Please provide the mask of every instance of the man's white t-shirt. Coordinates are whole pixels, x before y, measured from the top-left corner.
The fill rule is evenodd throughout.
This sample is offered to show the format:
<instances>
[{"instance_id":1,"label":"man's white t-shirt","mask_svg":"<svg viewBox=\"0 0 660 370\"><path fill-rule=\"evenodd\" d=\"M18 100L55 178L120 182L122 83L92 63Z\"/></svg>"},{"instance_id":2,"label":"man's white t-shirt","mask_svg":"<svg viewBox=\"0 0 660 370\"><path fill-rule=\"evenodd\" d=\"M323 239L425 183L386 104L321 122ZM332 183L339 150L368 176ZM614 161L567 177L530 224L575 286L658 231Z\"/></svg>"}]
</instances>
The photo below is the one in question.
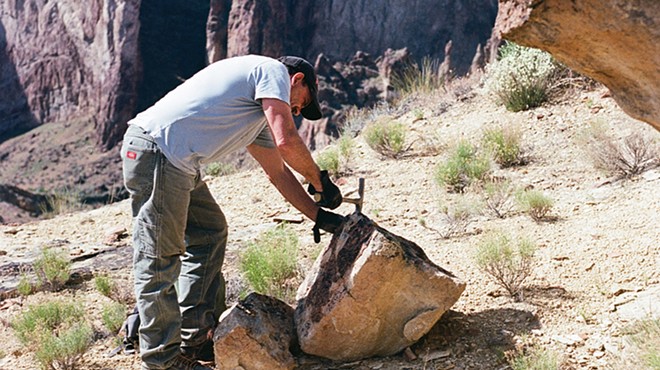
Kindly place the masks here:
<instances>
[{"instance_id":1,"label":"man's white t-shirt","mask_svg":"<svg viewBox=\"0 0 660 370\"><path fill-rule=\"evenodd\" d=\"M176 167L190 174L196 174L202 165L219 160L224 156L253 143L264 146L274 147L262 107L260 98L275 98L290 104L290 79L286 66L274 59L262 56L250 55L221 60L210 65L197 73L166 95L151 107L136 116L129 124L139 126L152 136L168 160Z\"/></svg>"}]
</instances>

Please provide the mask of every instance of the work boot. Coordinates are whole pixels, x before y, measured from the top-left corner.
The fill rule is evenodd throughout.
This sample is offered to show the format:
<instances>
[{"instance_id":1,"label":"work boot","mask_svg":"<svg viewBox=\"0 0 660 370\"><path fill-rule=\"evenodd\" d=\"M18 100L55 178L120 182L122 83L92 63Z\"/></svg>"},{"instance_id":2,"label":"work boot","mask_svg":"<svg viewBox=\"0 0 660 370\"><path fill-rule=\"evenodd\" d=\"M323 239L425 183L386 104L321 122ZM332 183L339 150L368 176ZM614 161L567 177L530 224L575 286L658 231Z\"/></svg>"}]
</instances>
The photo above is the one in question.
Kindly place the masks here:
<instances>
[{"instance_id":1,"label":"work boot","mask_svg":"<svg viewBox=\"0 0 660 370\"><path fill-rule=\"evenodd\" d=\"M213 370L212 368L201 365L200 363L194 360L187 358L181 354L180 354L170 361L168 365L167 370ZM142 370L150 370L143 362L142 366Z\"/></svg>"},{"instance_id":2,"label":"work boot","mask_svg":"<svg viewBox=\"0 0 660 370\"><path fill-rule=\"evenodd\" d=\"M181 353L186 357L195 360L205 362L215 362L214 351L214 344L212 340L207 340L200 345L193 347L181 347Z\"/></svg>"}]
</instances>

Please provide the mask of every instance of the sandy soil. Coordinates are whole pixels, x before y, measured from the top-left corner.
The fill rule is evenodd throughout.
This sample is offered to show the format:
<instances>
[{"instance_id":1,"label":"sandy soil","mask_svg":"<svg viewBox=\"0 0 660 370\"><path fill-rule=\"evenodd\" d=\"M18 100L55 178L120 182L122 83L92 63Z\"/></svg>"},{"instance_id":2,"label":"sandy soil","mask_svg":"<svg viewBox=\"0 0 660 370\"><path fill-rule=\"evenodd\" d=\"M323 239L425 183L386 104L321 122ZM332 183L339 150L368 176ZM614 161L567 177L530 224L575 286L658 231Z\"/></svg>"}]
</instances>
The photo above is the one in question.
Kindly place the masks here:
<instances>
[{"instance_id":1,"label":"sandy soil","mask_svg":"<svg viewBox=\"0 0 660 370\"><path fill-rule=\"evenodd\" d=\"M411 348L419 358L411 361L400 355L337 365L310 358L301 359L301 368L394 369L507 369L506 354L535 345L558 354L564 369L617 369L627 360L632 348L621 331L648 309L660 312L660 199L660 171L655 169L629 180L615 182L594 168L579 140L580 134L592 121L608 124L610 134L620 138L636 130L659 142L660 134L649 126L626 116L602 88L591 91L578 92L562 102L521 113L508 112L478 93L466 100L446 96L418 99L400 110L398 120L409 126L410 151L400 159L384 159L359 140L355 157L349 165L352 172L338 181L344 192L356 187L358 176L366 179L364 213L389 230L419 244L432 260L468 282L464 294L428 335ZM480 200L477 191L452 195L434 185L433 172L445 153L422 155L431 136L446 144L463 137L476 142L485 128L499 125L516 126L523 132L523 142L529 145L532 160L528 165L494 172L521 187L533 187L555 200L552 222L534 222L528 215L515 211L504 220L485 213L475 215L465 231L445 239L442 234L448 225L441 211L443 205L451 206L464 199ZM64 215L48 220L19 225L0 225L0 274L2 288L7 289L17 282L17 264L31 262L41 246L60 245L74 258L104 252L95 257L78 262L73 267L90 269L94 274L105 273L129 286L131 278L129 237L118 240L107 237L118 228L130 229L129 204L125 201L87 212ZM237 268L239 251L261 232L275 225L274 216L301 217L268 182L259 170L210 179L207 183L226 214L231 226L225 271L226 278L235 283L241 279ZM1 335L6 341L0 352L0 369L37 369L31 353L21 347L7 323L29 305L55 296L82 303L99 333L92 349L83 357L79 369L139 369L139 358L120 354L109 358L106 354L116 346L113 336L102 328L99 309L110 300L96 292L92 280L58 293L40 293L24 298L7 298L0 301ZM537 246L534 272L526 283L523 302L516 302L477 268L473 257L477 244L490 230L504 230L515 235L529 237ZM310 221L292 225L300 237L302 254L309 257L330 241L326 234L320 245L313 244ZM313 261L306 256L299 261L303 269L310 267ZM338 211L350 214L354 207L346 203Z\"/></svg>"}]
</instances>

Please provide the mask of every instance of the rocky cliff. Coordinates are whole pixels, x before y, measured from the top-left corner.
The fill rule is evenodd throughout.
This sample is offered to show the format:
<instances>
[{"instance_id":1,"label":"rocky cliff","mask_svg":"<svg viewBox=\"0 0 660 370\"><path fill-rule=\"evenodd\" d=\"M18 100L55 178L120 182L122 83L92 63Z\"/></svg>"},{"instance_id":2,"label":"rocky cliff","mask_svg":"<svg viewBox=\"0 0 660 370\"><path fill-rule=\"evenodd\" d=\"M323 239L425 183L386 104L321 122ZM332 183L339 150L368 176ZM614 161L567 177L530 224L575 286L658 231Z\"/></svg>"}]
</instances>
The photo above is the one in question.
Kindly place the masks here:
<instances>
[{"instance_id":1,"label":"rocky cliff","mask_svg":"<svg viewBox=\"0 0 660 370\"><path fill-rule=\"evenodd\" d=\"M388 48L407 48L414 57L431 56L443 60L445 43L453 39L452 63L455 73L466 73L478 44L484 44L490 35L497 8L495 1L457 0L426 0L410 4L392 0L366 1L340 1L318 0L303 3L293 0L199 0L189 1L91 0L87 2L34 0L0 2L0 84L9 87L0 91L0 135L10 136L30 129L39 124L66 121L76 117L90 117L97 128L98 142L106 149L111 148L120 140L127 120L202 67L206 61L214 61L225 57L253 53L275 56L287 53L301 55L313 61L321 52L336 60L348 59L359 49L378 56Z\"/></svg>"},{"instance_id":2,"label":"rocky cliff","mask_svg":"<svg viewBox=\"0 0 660 370\"><path fill-rule=\"evenodd\" d=\"M27 0L10 0L0 3L0 57L2 64L0 85L11 87L0 91L0 136L8 136L26 131L39 124L66 121L86 117L96 125L99 141L106 147L112 147L117 141L117 137L124 128L125 117L134 112L136 95L136 77L140 72L137 62L139 24L137 20L140 4L139 0L119 1L89 0L83 3L67 1Z\"/></svg>"}]
</instances>

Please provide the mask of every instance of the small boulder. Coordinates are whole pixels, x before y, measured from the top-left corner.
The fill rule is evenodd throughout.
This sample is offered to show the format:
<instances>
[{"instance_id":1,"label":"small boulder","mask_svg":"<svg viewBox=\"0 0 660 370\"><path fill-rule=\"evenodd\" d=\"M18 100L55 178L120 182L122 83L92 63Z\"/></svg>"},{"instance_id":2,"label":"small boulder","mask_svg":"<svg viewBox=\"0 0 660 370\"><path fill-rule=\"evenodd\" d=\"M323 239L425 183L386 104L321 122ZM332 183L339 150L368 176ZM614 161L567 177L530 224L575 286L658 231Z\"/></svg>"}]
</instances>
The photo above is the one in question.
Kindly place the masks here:
<instances>
[{"instance_id":1,"label":"small boulder","mask_svg":"<svg viewBox=\"0 0 660 370\"><path fill-rule=\"evenodd\" d=\"M296 346L296 338L293 323L293 308L281 301L275 298L255 293L252 293L222 314L213 337L214 344L215 362L218 369L241 369L250 370L271 369L275 370L295 368L295 360L290 350Z\"/></svg>"},{"instance_id":2,"label":"small boulder","mask_svg":"<svg viewBox=\"0 0 660 370\"><path fill-rule=\"evenodd\" d=\"M351 361L376 356L386 356L400 352L420 339L458 299L466 285L451 273L432 263L419 246L380 227L363 215L353 213L344 225L340 233L336 234L329 245L317 259L311 272L298 290L298 303L294 317L301 349L306 353L339 361Z\"/></svg>"}]
</instances>

